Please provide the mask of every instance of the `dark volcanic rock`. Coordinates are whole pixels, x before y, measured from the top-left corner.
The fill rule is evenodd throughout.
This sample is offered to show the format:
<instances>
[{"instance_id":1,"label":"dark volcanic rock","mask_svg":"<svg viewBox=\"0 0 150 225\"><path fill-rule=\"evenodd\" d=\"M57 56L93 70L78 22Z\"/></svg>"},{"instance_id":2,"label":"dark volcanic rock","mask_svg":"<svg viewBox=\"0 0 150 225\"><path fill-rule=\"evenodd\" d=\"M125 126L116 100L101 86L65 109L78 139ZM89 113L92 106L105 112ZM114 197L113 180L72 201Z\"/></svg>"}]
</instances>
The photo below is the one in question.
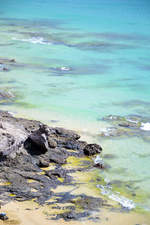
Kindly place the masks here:
<instances>
[{"instance_id":1,"label":"dark volcanic rock","mask_svg":"<svg viewBox=\"0 0 150 225\"><path fill-rule=\"evenodd\" d=\"M41 167L48 167L49 166L49 162L46 160L42 158L39 160L38 166Z\"/></svg>"},{"instance_id":2,"label":"dark volcanic rock","mask_svg":"<svg viewBox=\"0 0 150 225\"><path fill-rule=\"evenodd\" d=\"M76 203L74 204L77 205L79 208L89 210L95 211L99 210L100 206L101 208L105 202L103 199L99 198L91 197L92 196L87 196L83 194L84 195L80 195L79 198L74 200L75 199L71 200L72 203Z\"/></svg>"},{"instance_id":3,"label":"dark volcanic rock","mask_svg":"<svg viewBox=\"0 0 150 225\"><path fill-rule=\"evenodd\" d=\"M72 181L72 177L68 174L75 171L80 168L72 170L65 170L61 165L67 163L67 158L70 156L80 157L85 155L93 155L101 152L101 146L94 144L88 145L86 142L77 140L81 137L72 131L61 128L53 128L43 124L38 121L24 119L22 118L16 118L7 112L0 111L0 179L2 183L0 186L0 200L3 204L13 200L21 201L33 199L40 204L44 204L48 200L55 194L50 189L55 189L59 184L64 184L70 185ZM70 216L66 214L62 218L76 219L85 215L86 216L86 212L81 213L71 212ZM65 202L69 201L70 197L75 198L73 196L64 194L58 201ZM53 170L46 171L42 171L41 167L48 167L52 162L55 166ZM62 182L57 178L63 178ZM86 200L84 204L87 205Z\"/></svg>"},{"instance_id":4,"label":"dark volcanic rock","mask_svg":"<svg viewBox=\"0 0 150 225\"><path fill-rule=\"evenodd\" d=\"M63 203L65 198L65 202L71 203L71 205L63 208L67 209L66 210L66 212L58 214L54 219L58 219L62 218L65 220L80 220L86 218L92 218L88 216L94 215L93 214L93 212L95 212L99 211L102 206L106 204L106 201L101 199L102 198L96 198L91 196L87 196L83 194L81 195L77 195L75 196L68 193L69 194L64 195L60 202ZM93 220L97 219L95 218L97 217L92 217Z\"/></svg>"},{"instance_id":5,"label":"dark volcanic rock","mask_svg":"<svg viewBox=\"0 0 150 225\"><path fill-rule=\"evenodd\" d=\"M55 148L54 150L50 149L52 150L48 151L47 156L50 162L53 162L59 164L65 164L66 162L66 160L68 156L67 152L63 149Z\"/></svg>"},{"instance_id":6,"label":"dark volcanic rock","mask_svg":"<svg viewBox=\"0 0 150 225\"><path fill-rule=\"evenodd\" d=\"M69 178L68 173L68 171L63 169L64 168L58 167L59 168L56 167L55 169L50 171L46 171L45 174L49 177L53 179L59 177L57 178L61 178L68 179Z\"/></svg>"},{"instance_id":7,"label":"dark volcanic rock","mask_svg":"<svg viewBox=\"0 0 150 225\"><path fill-rule=\"evenodd\" d=\"M89 144L87 145L86 145L84 149L82 150L84 150L84 154L89 156L94 155L100 153L101 153L102 149L100 145L94 144Z\"/></svg>"},{"instance_id":8,"label":"dark volcanic rock","mask_svg":"<svg viewBox=\"0 0 150 225\"><path fill-rule=\"evenodd\" d=\"M94 163L94 167L96 167L100 169L110 169L112 167L108 164L103 162L99 162L95 164Z\"/></svg>"},{"instance_id":9,"label":"dark volcanic rock","mask_svg":"<svg viewBox=\"0 0 150 225\"><path fill-rule=\"evenodd\" d=\"M57 142L50 136L49 135L48 140L49 147L54 148L58 147L57 146Z\"/></svg>"},{"instance_id":10,"label":"dark volcanic rock","mask_svg":"<svg viewBox=\"0 0 150 225\"><path fill-rule=\"evenodd\" d=\"M29 136L25 142L24 147L28 150L31 155L38 155L46 153L49 149L48 141L47 138L46 133L47 135L49 131L47 127L45 126L40 126L40 128L39 129L35 131L31 134Z\"/></svg>"},{"instance_id":11,"label":"dark volcanic rock","mask_svg":"<svg viewBox=\"0 0 150 225\"><path fill-rule=\"evenodd\" d=\"M57 128L59 127L55 128L57 134L61 136L62 137L66 137L66 138L78 140L80 137L79 135L74 132L70 130L67 130L63 128Z\"/></svg>"},{"instance_id":12,"label":"dark volcanic rock","mask_svg":"<svg viewBox=\"0 0 150 225\"><path fill-rule=\"evenodd\" d=\"M65 143L64 147L65 145L65 148L75 150L83 150L84 148L87 144L87 143L83 141L79 141L69 140Z\"/></svg>"},{"instance_id":13,"label":"dark volcanic rock","mask_svg":"<svg viewBox=\"0 0 150 225\"><path fill-rule=\"evenodd\" d=\"M90 214L88 212L78 213L74 211L70 211L68 212L62 213L57 215L55 219L58 220L56 219L61 219L62 218L67 221L72 220L81 220L81 218L88 217Z\"/></svg>"},{"instance_id":14,"label":"dark volcanic rock","mask_svg":"<svg viewBox=\"0 0 150 225\"><path fill-rule=\"evenodd\" d=\"M33 132L35 133L31 134L25 142L24 147L28 150L31 155L38 155L46 153L48 150L48 144L46 138L47 137L43 134L37 133L39 132Z\"/></svg>"},{"instance_id":15,"label":"dark volcanic rock","mask_svg":"<svg viewBox=\"0 0 150 225\"><path fill-rule=\"evenodd\" d=\"M7 213L0 213L0 219L4 221L7 220L8 220L8 218L6 214Z\"/></svg>"}]
</instances>

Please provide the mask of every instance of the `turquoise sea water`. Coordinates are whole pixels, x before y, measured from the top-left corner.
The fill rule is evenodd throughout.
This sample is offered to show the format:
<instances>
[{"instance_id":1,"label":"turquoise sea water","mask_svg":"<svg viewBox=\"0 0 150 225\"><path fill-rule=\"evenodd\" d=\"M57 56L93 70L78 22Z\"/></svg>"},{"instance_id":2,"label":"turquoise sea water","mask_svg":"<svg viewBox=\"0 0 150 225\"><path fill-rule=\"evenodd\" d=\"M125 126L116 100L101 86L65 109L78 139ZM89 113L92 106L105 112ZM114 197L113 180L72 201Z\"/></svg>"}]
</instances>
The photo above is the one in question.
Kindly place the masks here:
<instances>
[{"instance_id":1,"label":"turquoise sea water","mask_svg":"<svg viewBox=\"0 0 150 225\"><path fill-rule=\"evenodd\" d=\"M124 195L135 202L136 206L150 210L150 177L149 173L150 169L150 130L149 126L150 118L150 8L150 2L147 0L139 1L141 0L81 0L57 0L53 1L47 0L21 0L1 0L0 15L0 63L5 64L9 71L0 71L0 89L6 91L12 92L17 98L13 104L9 102L5 103L0 103L0 108L4 109L24 115L50 123L54 120L58 120L57 125L65 125L69 127L76 128L91 135L93 139L102 144L104 148L104 153L114 154L115 158L104 160L110 164L111 168L101 174L105 178L106 184L118 180L123 183L119 191ZM111 114L123 116L135 115L140 116L147 125L147 130L138 129L138 135L113 137L106 138L99 135L102 130L112 126L110 121L105 122L101 119ZM112 192L116 193L118 187L114 185ZM8 59L16 59L16 63L8 62ZM105 194L112 195L107 189Z\"/></svg>"}]
</instances>

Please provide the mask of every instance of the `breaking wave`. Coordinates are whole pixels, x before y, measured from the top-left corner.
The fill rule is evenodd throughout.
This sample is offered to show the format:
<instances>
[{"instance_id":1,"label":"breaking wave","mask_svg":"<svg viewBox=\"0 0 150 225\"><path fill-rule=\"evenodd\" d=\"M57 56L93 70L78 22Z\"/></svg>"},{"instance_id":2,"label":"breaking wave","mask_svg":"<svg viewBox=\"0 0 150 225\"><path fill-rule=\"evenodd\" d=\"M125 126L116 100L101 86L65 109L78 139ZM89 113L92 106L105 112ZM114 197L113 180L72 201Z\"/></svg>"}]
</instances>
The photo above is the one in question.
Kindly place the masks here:
<instances>
[{"instance_id":1,"label":"breaking wave","mask_svg":"<svg viewBox=\"0 0 150 225\"><path fill-rule=\"evenodd\" d=\"M150 131L150 123L148 122L146 123L142 123L140 129L147 131Z\"/></svg>"},{"instance_id":2,"label":"breaking wave","mask_svg":"<svg viewBox=\"0 0 150 225\"><path fill-rule=\"evenodd\" d=\"M135 208L136 207L135 203L131 200L123 196L122 196L117 192L113 192L111 186L107 185L106 186L102 185L97 185L98 188L101 189L101 193L104 195L108 196L111 199L119 203L122 207L127 209L130 210Z\"/></svg>"},{"instance_id":3,"label":"breaking wave","mask_svg":"<svg viewBox=\"0 0 150 225\"><path fill-rule=\"evenodd\" d=\"M13 37L12 40L20 41L33 43L34 44L38 44L47 45L51 45L51 43L43 39L45 38L41 37L34 37L27 39L21 39Z\"/></svg>"}]
</instances>

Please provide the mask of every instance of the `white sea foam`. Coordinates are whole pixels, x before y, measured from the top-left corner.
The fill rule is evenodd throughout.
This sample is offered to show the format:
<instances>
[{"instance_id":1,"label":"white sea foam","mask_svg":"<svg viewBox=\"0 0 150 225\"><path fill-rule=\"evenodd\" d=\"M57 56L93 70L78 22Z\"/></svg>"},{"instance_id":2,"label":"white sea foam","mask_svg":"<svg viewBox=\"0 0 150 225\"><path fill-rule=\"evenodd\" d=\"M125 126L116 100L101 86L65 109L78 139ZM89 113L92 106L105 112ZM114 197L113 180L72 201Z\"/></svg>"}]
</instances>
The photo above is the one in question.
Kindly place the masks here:
<instances>
[{"instance_id":1,"label":"white sea foam","mask_svg":"<svg viewBox=\"0 0 150 225\"><path fill-rule=\"evenodd\" d=\"M110 129L108 128L104 128L99 131L101 131L101 135L102 134L105 136L110 136L110 132L109 134Z\"/></svg>"},{"instance_id":2,"label":"white sea foam","mask_svg":"<svg viewBox=\"0 0 150 225\"><path fill-rule=\"evenodd\" d=\"M137 124L138 122L138 121L128 118L127 117L127 121L133 123Z\"/></svg>"},{"instance_id":3,"label":"white sea foam","mask_svg":"<svg viewBox=\"0 0 150 225\"><path fill-rule=\"evenodd\" d=\"M108 128L104 128L100 130L102 136L108 137L110 136L114 136L118 133L115 132L117 132L117 128L113 127L106 127Z\"/></svg>"},{"instance_id":4,"label":"white sea foam","mask_svg":"<svg viewBox=\"0 0 150 225\"><path fill-rule=\"evenodd\" d=\"M60 68L62 71L70 71L70 69L71 68L67 67L64 66Z\"/></svg>"},{"instance_id":5,"label":"white sea foam","mask_svg":"<svg viewBox=\"0 0 150 225\"><path fill-rule=\"evenodd\" d=\"M103 160L98 154L94 160L95 165L96 164L101 163L103 163Z\"/></svg>"},{"instance_id":6,"label":"white sea foam","mask_svg":"<svg viewBox=\"0 0 150 225\"><path fill-rule=\"evenodd\" d=\"M51 45L51 43L43 39L45 38L41 37L34 37L27 39L21 39L13 37L12 40L22 41L25 42L29 42L35 44L50 45Z\"/></svg>"},{"instance_id":7,"label":"white sea foam","mask_svg":"<svg viewBox=\"0 0 150 225\"><path fill-rule=\"evenodd\" d=\"M146 123L142 123L140 129L147 131L150 131L150 123L148 122Z\"/></svg>"},{"instance_id":8,"label":"white sea foam","mask_svg":"<svg viewBox=\"0 0 150 225\"><path fill-rule=\"evenodd\" d=\"M111 199L115 201L121 203L119 204L123 206L121 207L123 207L130 210L134 208L135 208L135 203L131 200L125 197L120 195L118 192L114 192L111 190L111 186L107 185L106 186L102 185L97 185L97 187L101 189L101 193L104 195L106 195Z\"/></svg>"},{"instance_id":9,"label":"white sea foam","mask_svg":"<svg viewBox=\"0 0 150 225\"><path fill-rule=\"evenodd\" d=\"M107 183L111 182L110 181L110 179L106 177L105 176L104 181Z\"/></svg>"}]
</instances>

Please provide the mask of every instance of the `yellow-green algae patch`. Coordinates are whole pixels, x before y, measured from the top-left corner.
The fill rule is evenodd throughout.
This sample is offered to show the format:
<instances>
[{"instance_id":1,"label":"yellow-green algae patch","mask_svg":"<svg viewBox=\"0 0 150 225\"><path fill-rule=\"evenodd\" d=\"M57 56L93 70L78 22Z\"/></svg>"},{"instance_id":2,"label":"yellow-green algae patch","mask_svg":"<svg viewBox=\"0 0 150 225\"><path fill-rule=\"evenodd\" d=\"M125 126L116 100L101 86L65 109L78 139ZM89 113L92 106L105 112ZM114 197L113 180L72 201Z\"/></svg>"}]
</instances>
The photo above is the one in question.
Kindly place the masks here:
<instances>
[{"instance_id":1,"label":"yellow-green algae patch","mask_svg":"<svg viewBox=\"0 0 150 225\"><path fill-rule=\"evenodd\" d=\"M12 194L9 194L10 197L15 197L17 195L10 193Z\"/></svg>"},{"instance_id":2,"label":"yellow-green algae patch","mask_svg":"<svg viewBox=\"0 0 150 225\"><path fill-rule=\"evenodd\" d=\"M44 175L46 173L43 171L39 172L37 172L37 175Z\"/></svg>"},{"instance_id":3,"label":"yellow-green algae patch","mask_svg":"<svg viewBox=\"0 0 150 225\"><path fill-rule=\"evenodd\" d=\"M36 182L36 181L32 179L28 179L27 181L28 183L32 183Z\"/></svg>"},{"instance_id":4,"label":"yellow-green algae patch","mask_svg":"<svg viewBox=\"0 0 150 225\"><path fill-rule=\"evenodd\" d=\"M89 166L92 162L91 158L87 157L78 158L73 156L71 156L67 158L67 164L63 165L63 168L70 169L76 168L78 167L82 167L84 168L89 167ZM85 162L87 162L86 164L85 166Z\"/></svg>"},{"instance_id":5,"label":"yellow-green algae patch","mask_svg":"<svg viewBox=\"0 0 150 225\"><path fill-rule=\"evenodd\" d=\"M57 178L62 184L64 182L64 178L59 177Z\"/></svg>"},{"instance_id":6,"label":"yellow-green algae patch","mask_svg":"<svg viewBox=\"0 0 150 225\"><path fill-rule=\"evenodd\" d=\"M88 171L89 164L90 166L93 162L93 160L89 157L77 158L72 156L67 159L67 164L62 167L65 167L67 169L87 168L87 170L83 172L84 171L76 171L75 173L69 174L72 176L73 180L72 185L74 185L74 189L72 190L72 194L76 195L85 194L88 196L90 196L92 192L92 196L95 197L100 197L104 199L104 200L108 200L109 204L113 205L115 207L119 207L118 203L112 200L108 199L108 197L103 195L102 195L100 190L97 186L97 184L105 185L105 183L104 179L100 177L100 170L96 169L97 168L89 169ZM62 191L64 190L65 192L66 187L63 185L61 189ZM75 182L75 186L74 184Z\"/></svg>"},{"instance_id":7,"label":"yellow-green algae patch","mask_svg":"<svg viewBox=\"0 0 150 225\"><path fill-rule=\"evenodd\" d=\"M109 200L109 196L101 194L101 190L97 187L98 184L106 186L106 183L102 177L100 175L100 170L95 168L89 170L82 172L84 171L78 171L72 174L71 175L76 183L78 187L71 192L74 194L79 194L83 193L87 195L91 195L97 197L102 197L103 199L109 201L107 202L117 208L120 207L119 203L110 199ZM121 182L120 181L121 185L114 184L110 185L112 186L112 192L116 193L121 196L133 200L136 205L135 209L132 209L137 212L141 212L146 211L139 207L139 203L144 203L148 196L146 192L145 195L141 194L140 190L134 190L128 188L128 183L130 182ZM78 158L73 157L69 157L67 163L68 164L64 166L67 168L69 164L69 168L75 168L82 167L84 168L88 166L83 164L83 160L85 161L87 160L90 164L92 160L90 157Z\"/></svg>"},{"instance_id":8,"label":"yellow-green algae patch","mask_svg":"<svg viewBox=\"0 0 150 225\"><path fill-rule=\"evenodd\" d=\"M40 168L44 171L46 171L55 169L56 165L55 163L50 163L48 167L46 167Z\"/></svg>"},{"instance_id":9,"label":"yellow-green algae patch","mask_svg":"<svg viewBox=\"0 0 150 225\"><path fill-rule=\"evenodd\" d=\"M11 184L11 182L2 182L1 181L0 186L10 186Z\"/></svg>"}]
</instances>

